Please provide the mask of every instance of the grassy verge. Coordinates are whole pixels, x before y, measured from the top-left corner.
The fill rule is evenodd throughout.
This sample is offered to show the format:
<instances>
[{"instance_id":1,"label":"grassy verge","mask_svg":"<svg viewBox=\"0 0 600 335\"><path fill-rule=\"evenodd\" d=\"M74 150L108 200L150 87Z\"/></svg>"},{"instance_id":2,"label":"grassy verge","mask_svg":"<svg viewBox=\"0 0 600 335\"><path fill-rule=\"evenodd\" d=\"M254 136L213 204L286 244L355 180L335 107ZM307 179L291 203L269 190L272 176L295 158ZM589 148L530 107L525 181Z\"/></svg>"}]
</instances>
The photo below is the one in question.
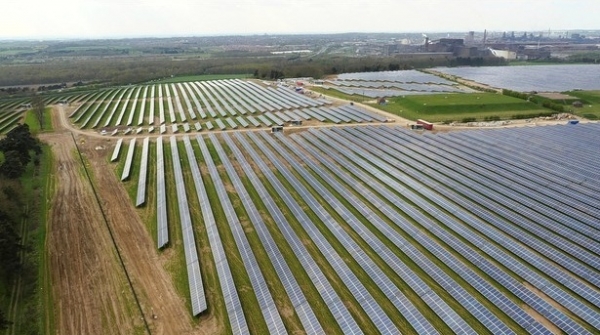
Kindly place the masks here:
<instances>
[{"instance_id":1,"label":"grassy verge","mask_svg":"<svg viewBox=\"0 0 600 335\"><path fill-rule=\"evenodd\" d=\"M42 128L40 127L40 123L34 110L28 110L25 115L24 123L28 124L30 130L32 134L36 134L43 131L43 132L52 131L51 112L51 107L46 107L44 111L43 119Z\"/></svg>"},{"instance_id":2,"label":"grassy verge","mask_svg":"<svg viewBox=\"0 0 600 335\"><path fill-rule=\"evenodd\" d=\"M4 334L24 334L51 333L54 328L54 322L52 312L52 298L46 259L45 246L48 205L47 201L53 189L53 180L50 173L52 165L52 158L50 148L42 145L42 154L39 165L29 164L24 175L20 180L24 203L24 214L19 232L22 243L26 248L22 255L22 267L13 284L2 288L6 298L1 300L8 319L13 323Z\"/></svg>"}]
</instances>

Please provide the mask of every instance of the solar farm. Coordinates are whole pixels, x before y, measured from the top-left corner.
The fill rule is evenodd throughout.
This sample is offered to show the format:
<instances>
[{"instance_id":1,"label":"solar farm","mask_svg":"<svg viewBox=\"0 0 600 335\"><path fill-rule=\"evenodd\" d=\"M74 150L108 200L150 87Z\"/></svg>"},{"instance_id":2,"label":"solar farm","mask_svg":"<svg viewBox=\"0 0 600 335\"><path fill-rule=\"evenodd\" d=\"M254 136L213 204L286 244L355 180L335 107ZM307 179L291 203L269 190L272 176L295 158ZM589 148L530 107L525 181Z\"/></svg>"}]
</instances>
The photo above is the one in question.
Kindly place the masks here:
<instances>
[{"instance_id":1,"label":"solar farm","mask_svg":"<svg viewBox=\"0 0 600 335\"><path fill-rule=\"evenodd\" d=\"M444 113L474 113L509 105L511 113L531 108L527 102L492 93L466 94L470 89L434 75L417 71L343 74L324 83L326 87L350 94L377 97L383 92L404 97L390 98L385 106L353 104L317 94L302 94L282 85L266 85L257 80L224 79L205 81L150 83L45 97L45 104L58 104L52 115L59 131L41 134L80 153L73 161L92 172L78 182L95 188L84 206L70 198L64 203L77 203L72 213L98 200L98 212L111 232L112 245L94 243L109 256L116 250L129 283L122 291L132 290L147 333L259 334L600 334L600 124L591 122L547 126L443 131L413 131L394 121L394 115L438 122L448 118ZM27 99L0 101L0 134L8 131L22 121ZM76 257L82 246L72 243L70 257ZM96 304L67 320L73 324ZM87 280L72 290L78 292L89 290ZM57 171L68 170L64 152ZM125 307L138 316L135 305ZM413 109L421 113L413 117L407 111Z\"/></svg>"},{"instance_id":2,"label":"solar farm","mask_svg":"<svg viewBox=\"0 0 600 335\"><path fill-rule=\"evenodd\" d=\"M142 217L153 218L147 224L159 251L178 254L174 272L185 284L178 287L190 314L197 317L199 327L215 316L229 334L281 334L292 333L321 334L595 334L600 330L600 173L598 168L600 124L589 124L534 127L423 134L396 127L355 122L356 126L312 128L291 134L271 133L266 130L130 136L113 141L111 163ZM235 115L224 111L211 119L228 127L237 117L252 122L239 108ZM121 108L122 120L136 120L146 127L152 124L133 107ZM74 113L81 127L114 119ZM168 120L181 123L187 107L168 109ZM88 109L120 111L115 104L97 102ZM105 96L136 95L147 90L142 86L129 92L108 92ZM275 122L267 110L255 114L271 121ZM340 109L337 117L354 115L347 109ZM299 103L287 109L312 109Z\"/></svg>"},{"instance_id":3,"label":"solar farm","mask_svg":"<svg viewBox=\"0 0 600 335\"><path fill-rule=\"evenodd\" d=\"M349 95L360 95L373 98L412 95L427 95L445 93L471 93L475 91L467 87L459 87L456 83L431 74L415 70L407 70L403 71L394 71L351 73L346 73L338 75L334 80L326 80L327 88L333 89Z\"/></svg>"},{"instance_id":4,"label":"solar farm","mask_svg":"<svg viewBox=\"0 0 600 335\"><path fill-rule=\"evenodd\" d=\"M311 99L285 88L268 88L249 81L235 80L226 80L204 81L133 86L105 90L81 97L73 97L73 102L78 101L78 107L69 114L71 121L83 129L100 129L113 135L122 134L156 133L160 134L208 130L230 130L240 128L248 128L282 126L292 121L341 123L364 122L385 122L386 119L377 114L348 105L334 107L330 101Z\"/></svg>"}]
</instances>

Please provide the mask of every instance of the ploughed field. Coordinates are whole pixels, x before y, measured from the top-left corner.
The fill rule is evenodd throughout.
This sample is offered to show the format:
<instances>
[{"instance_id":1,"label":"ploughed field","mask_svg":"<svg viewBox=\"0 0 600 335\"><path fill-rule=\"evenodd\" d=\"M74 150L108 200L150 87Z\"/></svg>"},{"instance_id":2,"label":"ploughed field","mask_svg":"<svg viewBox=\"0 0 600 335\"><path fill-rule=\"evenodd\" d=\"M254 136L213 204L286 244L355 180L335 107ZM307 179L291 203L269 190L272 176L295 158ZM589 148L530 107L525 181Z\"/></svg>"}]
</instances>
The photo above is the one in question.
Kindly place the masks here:
<instances>
[{"instance_id":1,"label":"ploughed field","mask_svg":"<svg viewBox=\"0 0 600 335\"><path fill-rule=\"evenodd\" d=\"M411 132L402 128L372 125L313 129L289 134L262 131L200 134L119 140L111 156L117 176L122 179L148 228L175 278L176 287L201 328L206 321L216 317L228 333L370 334L377 332L388 334L551 334L591 334L600 332L600 172L598 168L600 124L581 124L557 126L470 131L432 134Z\"/></svg>"}]
</instances>

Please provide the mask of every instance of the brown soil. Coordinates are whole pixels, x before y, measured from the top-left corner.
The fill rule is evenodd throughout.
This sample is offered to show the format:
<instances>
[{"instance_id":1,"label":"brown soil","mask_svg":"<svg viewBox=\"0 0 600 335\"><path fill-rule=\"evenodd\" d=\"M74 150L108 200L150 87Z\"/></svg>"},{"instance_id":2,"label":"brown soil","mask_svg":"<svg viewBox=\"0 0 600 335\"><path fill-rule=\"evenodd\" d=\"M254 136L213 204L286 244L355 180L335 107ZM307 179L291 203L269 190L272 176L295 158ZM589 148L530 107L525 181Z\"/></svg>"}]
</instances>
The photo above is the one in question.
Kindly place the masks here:
<instances>
[{"instance_id":1,"label":"brown soil","mask_svg":"<svg viewBox=\"0 0 600 335\"><path fill-rule=\"evenodd\" d=\"M52 148L55 169L56 189L51 199L48 228L47 245L48 260L54 307L55 332L59 334L125 334L132 333L134 329L143 326L139 317L131 307L134 303L132 292L128 290L127 281L116 254L98 204L94 198L90 184L82 172L79 158L75 156L75 146L70 134L44 135L44 139Z\"/></svg>"},{"instance_id":2,"label":"brown soil","mask_svg":"<svg viewBox=\"0 0 600 335\"><path fill-rule=\"evenodd\" d=\"M219 326L215 320L204 320L202 328L194 327L191 321L191 313L184 301L175 291L171 278L163 267L164 259L157 251L152 239L135 210L124 187L116 178L111 168L107 166L107 156L111 150L97 150L108 147L106 138L89 138L76 134L77 144L84 157L100 199L100 205L96 200L89 181L83 171L73 138L65 129L68 124L63 109L54 109L53 122L56 134L44 134L40 137L51 146L55 163L55 193L52 198L49 216L47 248L54 306L55 332L59 334L122 334L145 333L143 319L134 299L134 289L152 334L212 334ZM126 279L125 271L119 261L115 247L116 243L133 284L133 290ZM103 211L115 239L114 244L101 211Z\"/></svg>"}]
</instances>

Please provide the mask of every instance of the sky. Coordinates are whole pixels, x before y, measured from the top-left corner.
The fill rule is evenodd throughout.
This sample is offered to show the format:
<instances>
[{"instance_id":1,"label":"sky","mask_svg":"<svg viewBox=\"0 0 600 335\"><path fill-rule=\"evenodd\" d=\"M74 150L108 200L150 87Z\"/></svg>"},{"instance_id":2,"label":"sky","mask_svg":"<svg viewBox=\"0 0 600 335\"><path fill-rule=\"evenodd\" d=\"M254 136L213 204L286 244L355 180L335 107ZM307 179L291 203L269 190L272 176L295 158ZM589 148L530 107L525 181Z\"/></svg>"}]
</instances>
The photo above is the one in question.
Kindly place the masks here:
<instances>
[{"instance_id":1,"label":"sky","mask_svg":"<svg viewBox=\"0 0 600 335\"><path fill-rule=\"evenodd\" d=\"M600 0L434 0L208 0L4 0L0 16L0 39L43 39L159 37L228 35L323 33L368 32L402 33L407 32L437 32L496 31L524 31L529 32L566 31L578 29L600 29Z\"/></svg>"}]
</instances>

